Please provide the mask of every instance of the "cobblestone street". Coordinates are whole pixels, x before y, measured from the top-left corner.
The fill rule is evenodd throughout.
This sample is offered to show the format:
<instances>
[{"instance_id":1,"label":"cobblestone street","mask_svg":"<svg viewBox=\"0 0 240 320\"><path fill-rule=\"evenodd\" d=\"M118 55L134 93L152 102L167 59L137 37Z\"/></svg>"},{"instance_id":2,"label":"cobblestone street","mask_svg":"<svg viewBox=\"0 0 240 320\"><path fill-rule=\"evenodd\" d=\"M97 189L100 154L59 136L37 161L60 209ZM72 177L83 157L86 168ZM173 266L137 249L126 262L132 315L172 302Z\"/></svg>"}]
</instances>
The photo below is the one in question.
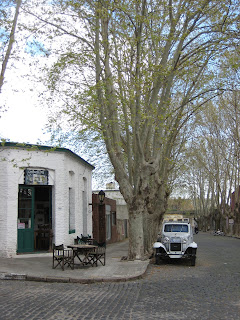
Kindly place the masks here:
<instances>
[{"instance_id":1,"label":"cobblestone street","mask_svg":"<svg viewBox=\"0 0 240 320\"><path fill-rule=\"evenodd\" d=\"M227 237L213 236L205 233L201 233L195 236L195 240L198 244L197 262L195 267L191 267L185 262L166 263L161 265L150 265L146 275L142 280L118 283L104 283L87 285L66 283L50 283L4 280L0 282L0 319L16 319L20 320L25 319L71 319L91 320L100 319L130 319L135 320L148 319L179 320L183 319L236 320L240 319L240 240Z\"/></svg>"}]
</instances>

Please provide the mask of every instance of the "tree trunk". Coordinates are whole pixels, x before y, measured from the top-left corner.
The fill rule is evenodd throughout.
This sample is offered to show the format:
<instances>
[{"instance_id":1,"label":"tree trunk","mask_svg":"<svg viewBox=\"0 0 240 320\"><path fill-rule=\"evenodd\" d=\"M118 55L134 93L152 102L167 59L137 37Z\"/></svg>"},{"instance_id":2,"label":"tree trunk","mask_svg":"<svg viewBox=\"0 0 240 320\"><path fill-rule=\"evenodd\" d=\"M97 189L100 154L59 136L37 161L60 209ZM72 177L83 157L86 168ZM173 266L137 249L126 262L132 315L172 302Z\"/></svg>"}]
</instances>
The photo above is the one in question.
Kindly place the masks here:
<instances>
[{"instance_id":1,"label":"tree trunk","mask_svg":"<svg viewBox=\"0 0 240 320\"><path fill-rule=\"evenodd\" d=\"M135 199L137 198L133 199L132 204L128 206L129 216L129 248L128 257L130 260L141 259L144 257L144 239L143 226L145 211L144 203L141 198Z\"/></svg>"},{"instance_id":2,"label":"tree trunk","mask_svg":"<svg viewBox=\"0 0 240 320\"><path fill-rule=\"evenodd\" d=\"M151 200L151 210L148 203L149 199L149 194L143 191L144 190L139 190L138 195L133 197L128 205L129 215L129 252L128 259L144 259L149 258L152 252L153 244L157 239L157 235L158 235L164 214L166 211L168 198L168 194L165 189L165 187L163 184L157 188L155 188L159 191L152 195ZM147 180L147 177L144 178Z\"/></svg>"},{"instance_id":3,"label":"tree trunk","mask_svg":"<svg viewBox=\"0 0 240 320\"><path fill-rule=\"evenodd\" d=\"M15 34L17 23L17 21L22 0L17 0L15 14L10 35L10 38L8 43L8 47L3 61L2 66L0 77L0 92L1 94L1 89L3 85L4 77L7 66L7 64L9 60L15 38Z\"/></svg>"},{"instance_id":4,"label":"tree trunk","mask_svg":"<svg viewBox=\"0 0 240 320\"><path fill-rule=\"evenodd\" d=\"M143 225L144 231L144 236L145 236L144 240L145 250L145 254L148 258L151 254L153 249L153 243L156 242L157 238L157 235L159 232L162 219L164 213L159 210L158 214L151 214L151 215L147 213L144 218L144 227Z\"/></svg>"}]
</instances>

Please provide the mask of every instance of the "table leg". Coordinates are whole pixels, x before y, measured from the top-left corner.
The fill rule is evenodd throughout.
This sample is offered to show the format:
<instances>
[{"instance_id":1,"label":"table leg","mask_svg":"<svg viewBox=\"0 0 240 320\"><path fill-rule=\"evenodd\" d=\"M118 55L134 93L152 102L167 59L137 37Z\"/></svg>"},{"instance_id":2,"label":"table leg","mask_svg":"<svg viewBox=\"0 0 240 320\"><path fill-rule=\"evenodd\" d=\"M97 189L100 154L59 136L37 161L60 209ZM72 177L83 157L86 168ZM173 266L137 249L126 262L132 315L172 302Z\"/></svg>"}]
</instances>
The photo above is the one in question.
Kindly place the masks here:
<instances>
[{"instance_id":1,"label":"table leg","mask_svg":"<svg viewBox=\"0 0 240 320\"><path fill-rule=\"evenodd\" d=\"M80 253L82 253L77 250L73 250L73 254L74 258L73 257L74 261L74 266L75 264L75 258L77 257L80 262L81 266L83 264L83 260L81 259L80 254Z\"/></svg>"},{"instance_id":2,"label":"table leg","mask_svg":"<svg viewBox=\"0 0 240 320\"><path fill-rule=\"evenodd\" d=\"M86 265L89 264L92 266L94 265L94 259L91 257L90 252L91 251L86 251L88 252L85 252L84 258L84 262Z\"/></svg>"}]
</instances>

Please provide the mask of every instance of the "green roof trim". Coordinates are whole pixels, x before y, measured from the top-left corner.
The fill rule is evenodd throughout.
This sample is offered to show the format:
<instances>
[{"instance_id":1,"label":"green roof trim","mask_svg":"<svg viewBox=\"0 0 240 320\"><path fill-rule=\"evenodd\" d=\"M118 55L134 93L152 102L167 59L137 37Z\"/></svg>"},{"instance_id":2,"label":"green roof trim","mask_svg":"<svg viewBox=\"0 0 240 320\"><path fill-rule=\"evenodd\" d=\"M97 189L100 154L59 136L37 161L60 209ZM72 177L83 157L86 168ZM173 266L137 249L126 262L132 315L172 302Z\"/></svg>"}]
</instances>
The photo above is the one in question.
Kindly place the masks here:
<instances>
[{"instance_id":1,"label":"green roof trim","mask_svg":"<svg viewBox=\"0 0 240 320\"><path fill-rule=\"evenodd\" d=\"M25 143L7 142L2 141L1 144L2 147L17 148L21 148L26 149L29 151L36 151L38 150L48 152L54 151L59 152L65 152L72 156L84 164L91 168L92 171L93 169L94 171L95 167L79 156L75 153L70 150L70 149L59 147L54 147L41 145Z\"/></svg>"}]
</instances>

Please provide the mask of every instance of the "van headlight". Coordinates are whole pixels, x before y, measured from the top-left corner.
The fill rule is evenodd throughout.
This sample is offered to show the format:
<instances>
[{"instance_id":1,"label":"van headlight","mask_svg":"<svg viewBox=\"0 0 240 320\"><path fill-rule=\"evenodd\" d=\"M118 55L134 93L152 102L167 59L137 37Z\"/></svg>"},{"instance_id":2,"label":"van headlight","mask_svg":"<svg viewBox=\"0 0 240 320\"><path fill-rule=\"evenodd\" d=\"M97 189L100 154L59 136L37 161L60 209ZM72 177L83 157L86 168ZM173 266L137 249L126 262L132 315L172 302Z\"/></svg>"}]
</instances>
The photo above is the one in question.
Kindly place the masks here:
<instances>
[{"instance_id":1,"label":"van headlight","mask_svg":"<svg viewBox=\"0 0 240 320\"><path fill-rule=\"evenodd\" d=\"M183 238L182 241L183 244L186 244L187 243L187 239L185 238Z\"/></svg>"},{"instance_id":2,"label":"van headlight","mask_svg":"<svg viewBox=\"0 0 240 320\"><path fill-rule=\"evenodd\" d=\"M163 241L164 243L169 242L169 237L164 237Z\"/></svg>"}]
</instances>

